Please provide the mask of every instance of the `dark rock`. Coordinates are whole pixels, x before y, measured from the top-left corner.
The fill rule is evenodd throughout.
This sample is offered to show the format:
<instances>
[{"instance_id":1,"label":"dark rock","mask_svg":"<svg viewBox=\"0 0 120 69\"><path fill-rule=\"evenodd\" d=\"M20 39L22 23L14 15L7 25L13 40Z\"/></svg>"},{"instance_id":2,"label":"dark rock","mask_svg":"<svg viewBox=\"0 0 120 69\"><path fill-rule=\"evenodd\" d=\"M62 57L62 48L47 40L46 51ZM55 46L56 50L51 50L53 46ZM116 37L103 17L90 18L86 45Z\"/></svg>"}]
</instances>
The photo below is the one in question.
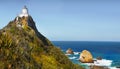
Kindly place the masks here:
<instances>
[{"instance_id":1,"label":"dark rock","mask_svg":"<svg viewBox=\"0 0 120 69\"><path fill-rule=\"evenodd\" d=\"M102 57L98 57L95 59L99 60L102 60Z\"/></svg>"},{"instance_id":2,"label":"dark rock","mask_svg":"<svg viewBox=\"0 0 120 69\"><path fill-rule=\"evenodd\" d=\"M65 52L68 54L74 54L73 50L70 48Z\"/></svg>"},{"instance_id":3,"label":"dark rock","mask_svg":"<svg viewBox=\"0 0 120 69\"><path fill-rule=\"evenodd\" d=\"M120 66L115 67L118 68L120 68Z\"/></svg>"}]
</instances>

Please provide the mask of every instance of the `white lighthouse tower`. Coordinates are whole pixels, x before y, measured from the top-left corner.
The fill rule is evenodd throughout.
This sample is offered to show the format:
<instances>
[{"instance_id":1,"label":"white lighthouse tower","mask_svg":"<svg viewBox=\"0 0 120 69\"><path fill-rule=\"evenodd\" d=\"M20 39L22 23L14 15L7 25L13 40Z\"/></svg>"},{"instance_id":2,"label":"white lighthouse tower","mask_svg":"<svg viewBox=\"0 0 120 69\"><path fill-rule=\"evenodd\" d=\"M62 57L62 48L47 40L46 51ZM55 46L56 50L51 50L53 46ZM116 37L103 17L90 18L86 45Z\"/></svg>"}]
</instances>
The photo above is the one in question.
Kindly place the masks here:
<instances>
[{"instance_id":1,"label":"white lighthouse tower","mask_svg":"<svg viewBox=\"0 0 120 69\"><path fill-rule=\"evenodd\" d=\"M29 13L28 15L28 10L26 6L24 6L22 10L21 14L19 14L19 17L24 17L22 16L27 17L28 17Z\"/></svg>"}]
</instances>

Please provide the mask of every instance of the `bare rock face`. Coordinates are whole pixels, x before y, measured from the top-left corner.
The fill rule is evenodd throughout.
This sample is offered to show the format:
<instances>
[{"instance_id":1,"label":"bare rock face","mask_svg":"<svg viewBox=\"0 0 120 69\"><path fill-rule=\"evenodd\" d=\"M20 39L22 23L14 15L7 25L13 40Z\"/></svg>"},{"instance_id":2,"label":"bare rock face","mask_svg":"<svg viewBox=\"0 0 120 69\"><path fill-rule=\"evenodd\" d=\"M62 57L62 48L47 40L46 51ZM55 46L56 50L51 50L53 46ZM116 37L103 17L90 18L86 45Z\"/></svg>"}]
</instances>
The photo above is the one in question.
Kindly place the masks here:
<instances>
[{"instance_id":1,"label":"bare rock face","mask_svg":"<svg viewBox=\"0 0 120 69\"><path fill-rule=\"evenodd\" d=\"M16 23L16 27L18 27L20 29L27 29L27 27L29 27L33 30L34 30L35 33L38 37L39 38L44 42L46 43L43 43L47 46L49 46L50 43L50 46L53 45L51 42L49 42L47 38L40 33L37 29L34 21L32 17L30 15L26 17L25 16L21 17L17 16L14 21L15 25Z\"/></svg>"},{"instance_id":2,"label":"bare rock face","mask_svg":"<svg viewBox=\"0 0 120 69\"><path fill-rule=\"evenodd\" d=\"M87 50L83 50L80 55L80 59L79 57L80 62L85 63L93 63L93 58L92 54L88 51Z\"/></svg>"},{"instance_id":3,"label":"bare rock face","mask_svg":"<svg viewBox=\"0 0 120 69\"><path fill-rule=\"evenodd\" d=\"M70 48L65 52L68 54L74 54L72 49Z\"/></svg>"}]
</instances>

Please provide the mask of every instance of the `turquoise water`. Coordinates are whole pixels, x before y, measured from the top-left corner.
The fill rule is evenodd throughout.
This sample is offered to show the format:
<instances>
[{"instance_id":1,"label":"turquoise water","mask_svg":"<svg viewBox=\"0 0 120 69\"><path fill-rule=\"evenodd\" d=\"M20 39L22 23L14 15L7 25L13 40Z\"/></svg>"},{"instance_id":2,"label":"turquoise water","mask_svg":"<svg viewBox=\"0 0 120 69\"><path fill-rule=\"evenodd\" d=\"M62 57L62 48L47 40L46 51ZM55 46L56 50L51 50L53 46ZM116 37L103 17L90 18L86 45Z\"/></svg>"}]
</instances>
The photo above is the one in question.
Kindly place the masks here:
<instances>
[{"instance_id":1,"label":"turquoise water","mask_svg":"<svg viewBox=\"0 0 120 69\"><path fill-rule=\"evenodd\" d=\"M112 62L111 66L118 67L119 66L120 68L120 42L96 42L82 41L53 41L53 44L56 45L56 46L61 48L64 53L68 48L70 48L75 52L81 52L83 50L89 50L92 54L94 58L98 57L99 56L103 58L104 59L112 61ZM76 54L74 55L68 55L70 60L75 63L78 64L82 64L78 61L79 55L80 54Z\"/></svg>"}]
</instances>

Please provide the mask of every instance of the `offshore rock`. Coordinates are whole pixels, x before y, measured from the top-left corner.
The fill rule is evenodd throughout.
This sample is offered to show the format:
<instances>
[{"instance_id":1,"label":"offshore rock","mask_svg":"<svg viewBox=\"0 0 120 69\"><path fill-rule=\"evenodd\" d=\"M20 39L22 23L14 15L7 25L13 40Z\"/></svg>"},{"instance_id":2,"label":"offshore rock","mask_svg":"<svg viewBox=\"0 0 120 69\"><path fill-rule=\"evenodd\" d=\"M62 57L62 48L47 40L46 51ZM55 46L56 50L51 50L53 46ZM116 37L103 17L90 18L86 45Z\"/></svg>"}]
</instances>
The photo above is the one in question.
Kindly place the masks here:
<instances>
[{"instance_id":1,"label":"offshore rock","mask_svg":"<svg viewBox=\"0 0 120 69\"><path fill-rule=\"evenodd\" d=\"M73 50L70 48L65 52L68 54L74 54Z\"/></svg>"},{"instance_id":2,"label":"offshore rock","mask_svg":"<svg viewBox=\"0 0 120 69\"><path fill-rule=\"evenodd\" d=\"M92 54L88 51L87 50L83 50L80 55L80 59L79 57L80 62L85 63L93 63L93 58Z\"/></svg>"}]
</instances>

